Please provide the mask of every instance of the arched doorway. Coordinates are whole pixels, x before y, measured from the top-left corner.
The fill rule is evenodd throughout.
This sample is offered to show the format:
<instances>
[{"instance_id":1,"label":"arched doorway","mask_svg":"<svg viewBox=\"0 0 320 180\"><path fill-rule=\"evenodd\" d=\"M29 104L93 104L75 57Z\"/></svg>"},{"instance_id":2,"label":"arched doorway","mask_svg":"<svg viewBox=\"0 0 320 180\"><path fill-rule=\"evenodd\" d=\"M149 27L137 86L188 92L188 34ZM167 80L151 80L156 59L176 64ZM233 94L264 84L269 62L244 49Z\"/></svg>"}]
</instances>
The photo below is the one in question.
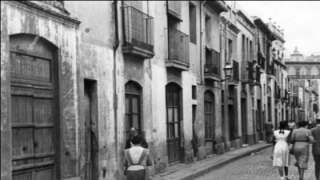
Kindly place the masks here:
<instances>
[{"instance_id":1,"label":"arched doorway","mask_svg":"<svg viewBox=\"0 0 320 180\"><path fill-rule=\"evenodd\" d=\"M142 128L141 119L141 86L137 83L133 81L129 81L125 86L125 111L126 119L125 123L126 137L128 140L129 136L129 131L131 127L134 127L138 129L139 133L141 133L141 126Z\"/></svg>"},{"instance_id":2,"label":"arched doorway","mask_svg":"<svg viewBox=\"0 0 320 180\"><path fill-rule=\"evenodd\" d=\"M12 147L12 179L25 179L32 180L45 179L49 180L60 179L56 172L57 166L57 154L59 147L58 137L59 133L59 114L58 70L57 47L48 41L38 36L27 34L18 34L10 36L10 65L11 101Z\"/></svg>"},{"instance_id":3,"label":"arched doorway","mask_svg":"<svg viewBox=\"0 0 320 180\"><path fill-rule=\"evenodd\" d=\"M168 159L170 164L181 161L180 160L180 147L181 135L180 131L181 111L181 88L177 85L173 83L171 83L166 86L166 117L167 135L167 139Z\"/></svg>"},{"instance_id":4,"label":"arched doorway","mask_svg":"<svg viewBox=\"0 0 320 180\"><path fill-rule=\"evenodd\" d=\"M241 127L242 133L242 144L248 144L247 131L247 122L248 118L247 113L247 94L245 90L242 90L241 95L241 123L242 129Z\"/></svg>"},{"instance_id":5,"label":"arched doorway","mask_svg":"<svg viewBox=\"0 0 320 180\"><path fill-rule=\"evenodd\" d=\"M214 94L210 91L206 91L204 95L204 111L205 129L205 135L206 149L206 153L209 154L210 154L214 153L214 149L215 143L214 145L215 133L215 121L214 114L215 116L214 109L215 111L214 104Z\"/></svg>"}]
</instances>

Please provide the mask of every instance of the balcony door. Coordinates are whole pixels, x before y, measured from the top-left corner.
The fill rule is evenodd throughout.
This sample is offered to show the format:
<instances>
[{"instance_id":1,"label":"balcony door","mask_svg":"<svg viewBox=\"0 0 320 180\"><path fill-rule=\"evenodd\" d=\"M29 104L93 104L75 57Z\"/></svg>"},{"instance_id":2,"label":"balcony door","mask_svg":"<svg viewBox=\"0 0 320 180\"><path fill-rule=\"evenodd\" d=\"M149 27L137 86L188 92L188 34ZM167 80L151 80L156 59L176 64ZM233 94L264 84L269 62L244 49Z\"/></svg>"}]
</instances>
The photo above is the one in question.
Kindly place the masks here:
<instances>
[{"instance_id":1,"label":"balcony door","mask_svg":"<svg viewBox=\"0 0 320 180\"><path fill-rule=\"evenodd\" d=\"M166 101L167 129L167 145L169 162L170 164L181 161L180 160L180 145L181 141L180 126L181 117L180 113L181 109L181 104L180 95L181 91L180 87L172 83L166 86Z\"/></svg>"}]
</instances>

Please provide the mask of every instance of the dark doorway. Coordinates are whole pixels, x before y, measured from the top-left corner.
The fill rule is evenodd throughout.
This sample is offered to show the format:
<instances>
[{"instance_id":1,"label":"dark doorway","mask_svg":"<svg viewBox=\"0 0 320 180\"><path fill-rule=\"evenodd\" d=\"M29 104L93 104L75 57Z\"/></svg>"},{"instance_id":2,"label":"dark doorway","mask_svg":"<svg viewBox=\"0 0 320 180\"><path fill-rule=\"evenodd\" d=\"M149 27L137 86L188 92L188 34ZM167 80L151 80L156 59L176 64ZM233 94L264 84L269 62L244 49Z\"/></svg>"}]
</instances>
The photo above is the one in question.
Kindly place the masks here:
<instances>
[{"instance_id":1,"label":"dark doorway","mask_svg":"<svg viewBox=\"0 0 320 180\"><path fill-rule=\"evenodd\" d=\"M229 132L230 136L229 136L231 141L236 139L237 134L236 129L236 124L234 116L234 106L229 104L228 106L229 120Z\"/></svg>"},{"instance_id":2,"label":"dark doorway","mask_svg":"<svg viewBox=\"0 0 320 180\"><path fill-rule=\"evenodd\" d=\"M196 105L192 105L192 126L193 138L192 142L194 153L194 157L196 157L198 150L198 141L196 131L196 113L197 107Z\"/></svg>"},{"instance_id":3,"label":"dark doorway","mask_svg":"<svg viewBox=\"0 0 320 180\"><path fill-rule=\"evenodd\" d=\"M246 100L247 94L243 91L241 94L241 121L242 137L242 144L248 144L247 133L247 119L248 121L247 114L247 98Z\"/></svg>"},{"instance_id":4,"label":"dark doorway","mask_svg":"<svg viewBox=\"0 0 320 180\"><path fill-rule=\"evenodd\" d=\"M85 134L85 180L97 179L99 178L99 174L98 169L99 169L98 162L99 162L98 158L99 146L98 142L97 117L97 98L96 81L88 80L84 80L84 102L83 104L84 108Z\"/></svg>"},{"instance_id":5,"label":"dark doorway","mask_svg":"<svg viewBox=\"0 0 320 180\"><path fill-rule=\"evenodd\" d=\"M207 154L211 154L214 153L214 146L215 132L215 128L214 109L214 96L212 92L208 91L206 91L204 95L204 108L205 128L205 132L206 150Z\"/></svg>"},{"instance_id":6,"label":"dark doorway","mask_svg":"<svg viewBox=\"0 0 320 180\"><path fill-rule=\"evenodd\" d=\"M258 137L261 142L263 139L263 128L262 113L262 109L261 111L262 106L261 104L261 100L259 100L261 99L257 100L257 112L256 116L257 124L257 128L258 136L260 137Z\"/></svg>"},{"instance_id":7,"label":"dark doorway","mask_svg":"<svg viewBox=\"0 0 320 180\"><path fill-rule=\"evenodd\" d=\"M169 163L172 164L180 161L180 143L181 139L180 128L181 115L180 114L181 108L181 104L180 95L181 91L180 87L172 83L166 86L166 100L167 128L167 143Z\"/></svg>"}]
</instances>

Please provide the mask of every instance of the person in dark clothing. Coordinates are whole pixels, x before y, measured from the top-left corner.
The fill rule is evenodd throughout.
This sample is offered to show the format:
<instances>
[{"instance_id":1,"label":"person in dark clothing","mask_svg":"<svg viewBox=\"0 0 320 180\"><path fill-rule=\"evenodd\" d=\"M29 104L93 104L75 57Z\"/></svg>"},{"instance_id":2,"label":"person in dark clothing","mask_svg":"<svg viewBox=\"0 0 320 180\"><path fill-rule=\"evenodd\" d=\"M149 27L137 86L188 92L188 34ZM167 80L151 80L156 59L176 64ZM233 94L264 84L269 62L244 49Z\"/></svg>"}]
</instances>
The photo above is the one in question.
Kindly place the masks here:
<instances>
[{"instance_id":1,"label":"person in dark clothing","mask_svg":"<svg viewBox=\"0 0 320 180\"><path fill-rule=\"evenodd\" d=\"M273 144L273 124L269 118L268 122L265 123L266 137L266 142L271 144L272 142Z\"/></svg>"},{"instance_id":2,"label":"person in dark clothing","mask_svg":"<svg viewBox=\"0 0 320 180\"><path fill-rule=\"evenodd\" d=\"M133 127L131 127L130 130L130 137L127 139L125 149L128 149L132 147L131 144L131 140L134 136L138 136L138 132L137 128ZM147 150L148 146L148 145L145 139L146 138L141 137L142 139L141 143L141 147L146 148Z\"/></svg>"}]
</instances>

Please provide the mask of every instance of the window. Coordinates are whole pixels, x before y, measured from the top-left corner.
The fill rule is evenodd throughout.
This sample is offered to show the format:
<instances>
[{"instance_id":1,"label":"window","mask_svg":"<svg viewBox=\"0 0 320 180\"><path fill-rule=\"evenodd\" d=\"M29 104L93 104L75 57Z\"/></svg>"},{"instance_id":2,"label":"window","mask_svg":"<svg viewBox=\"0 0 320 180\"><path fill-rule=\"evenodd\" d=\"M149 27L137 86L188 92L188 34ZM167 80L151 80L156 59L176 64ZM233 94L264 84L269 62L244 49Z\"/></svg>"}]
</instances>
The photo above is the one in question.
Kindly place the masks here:
<instances>
[{"instance_id":1,"label":"window","mask_svg":"<svg viewBox=\"0 0 320 180\"><path fill-rule=\"evenodd\" d=\"M233 46L233 42L230 38L228 41L229 58L230 62L232 60Z\"/></svg>"},{"instance_id":2,"label":"window","mask_svg":"<svg viewBox=\"0 0 320 180\"><path fill-rule=\"evenodd\" d=\"M195 44L196 44L197 38L196 39L197 32L196 15L196 9L195 5L194 5L191 3L189 3L189 19L190 33L189 31L190 37L190 42L194 43Z\"/></svg>"},{"instance_id":3,"label":"window","mask_svg":"<svg viewBox=\"0 0 320 180\"><path fill-rule=\"evenodd\" d=\"M197 99L197 90L196 86L193 85L192 88L192 99L195 99L193 100Z\"/></svg>"},{"instance_id":4,"label":"window","mask_svg":"<svg viewBox=\"0 0 320 180\"><path fill-rule=\"evenodd\" d=\"M249 40L250 48L249 52L250 54L250 60L253 60L253 45L251 40Z\"/></svg>"},{"instance_id":5,"label":"window","mask_svg":"<svg viewBox=\"0 0 320 180\"><path fill-rule=\"evenodd\" d=\"M205 37L206 41L206 45L207 45L211 46L212 38L212 30L211 25L212 27L211 22L211 18L208 16L206 16L205 21L205 26L206 30L205 28L206 35L206 39Z\"/></svg>"},{"instance_id":6,"label":"window","mask_svg":"<svg viewBox=\"0 0 320 180\"><path fill-rule=\"evenodd\" d=\"M246 59L245 55L246 51L245 50L245 37L246 36L242 35L242 61L244 61L246 60L245 57Z\"/></svg>"},{"instance_id":7,"label":"window","mask_svg":"<svg viewBox=\"0 0 320 180\"><path fill-rule=\"evenodd\" d=\"M126 120L125 124L126 134L127 138L129 138L129 133L130 127L137 127L141 134L141 120L140 95L141 89L139 85L137 83L130 81L125 86L125 112Z\"/></svg>"}]
</instances>

